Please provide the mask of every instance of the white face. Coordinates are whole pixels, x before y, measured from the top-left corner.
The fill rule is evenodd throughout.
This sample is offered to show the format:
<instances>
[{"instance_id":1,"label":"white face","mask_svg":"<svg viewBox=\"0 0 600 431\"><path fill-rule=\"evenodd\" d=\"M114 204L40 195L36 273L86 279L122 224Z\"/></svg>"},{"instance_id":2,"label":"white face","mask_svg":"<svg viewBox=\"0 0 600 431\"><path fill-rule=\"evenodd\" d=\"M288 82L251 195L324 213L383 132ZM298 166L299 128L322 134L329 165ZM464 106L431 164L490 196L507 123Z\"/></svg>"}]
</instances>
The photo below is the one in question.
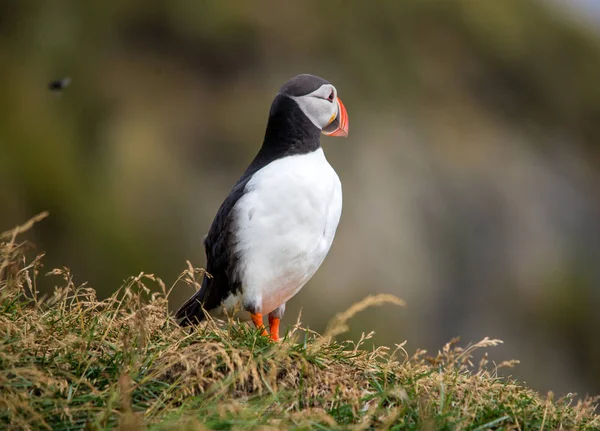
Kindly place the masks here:
<instances>
[{"instance_id":1,"label":"white face","mask_svg":"<svg viewBox=\"0 0 600 431\"><path fill-rule=\"evenodd\" d=\"M306 95L297 97L289 96L298 103L300 108L316 127L322 129L331 123L336 118L338 114L337 91L333 85L329 84L325 84L313 92Z\"/></svg>"}]
</instances>

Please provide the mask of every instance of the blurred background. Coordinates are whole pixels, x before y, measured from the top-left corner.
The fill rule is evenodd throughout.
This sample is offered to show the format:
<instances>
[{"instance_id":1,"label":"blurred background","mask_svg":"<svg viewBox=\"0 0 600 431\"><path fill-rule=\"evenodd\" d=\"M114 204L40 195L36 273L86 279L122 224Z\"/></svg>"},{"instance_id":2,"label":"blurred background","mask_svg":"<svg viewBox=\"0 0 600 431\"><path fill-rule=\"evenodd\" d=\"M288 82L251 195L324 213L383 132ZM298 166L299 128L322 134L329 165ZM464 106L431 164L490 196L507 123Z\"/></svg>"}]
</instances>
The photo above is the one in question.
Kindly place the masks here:
<instances>
[{"instance_id":1,"label":"blurred background","mask_svg":"<svg viewBox=\"0 0 600 431\"><path fill-rule=\"evenodd\" d=\"M129 276L143 271L156 274L170 286L189 261L204 267L203 238L218 207L261 145L270 103L281 85L297 73L312 73L330 80L337 88L350 114L350 138L322 140L328 158L339 174L344 188L344 211L334 246L320 271L289 305L284 324L294 324L301 308L303 323L321 332L331 317L371 293L393 293L408 301L406 310L387 306L363 312L351 322L353 338L375 329L376 343L392 345L407 339L409 352L422 347L433 353L455 335L467 344L488 336L505 340L504 346L491 352L493 360L521 359L512 375L542 391L600 394L600 84L600 3L595 1L509 0L407 0L372 3L356 1L276 1L105 0L101 2L0 0L0 232L46 209L51 215L34 229L33 240L46 254L46 269L65 265L72 269L78 282L88 281L105 298ZM176 309L192 292L182 284L173 291L171 306ZM69 76L73 82L61 92L49 91L48 82ZM42 287L50 291L57 280L42 276Z\"/></svg>"}]
</instances>

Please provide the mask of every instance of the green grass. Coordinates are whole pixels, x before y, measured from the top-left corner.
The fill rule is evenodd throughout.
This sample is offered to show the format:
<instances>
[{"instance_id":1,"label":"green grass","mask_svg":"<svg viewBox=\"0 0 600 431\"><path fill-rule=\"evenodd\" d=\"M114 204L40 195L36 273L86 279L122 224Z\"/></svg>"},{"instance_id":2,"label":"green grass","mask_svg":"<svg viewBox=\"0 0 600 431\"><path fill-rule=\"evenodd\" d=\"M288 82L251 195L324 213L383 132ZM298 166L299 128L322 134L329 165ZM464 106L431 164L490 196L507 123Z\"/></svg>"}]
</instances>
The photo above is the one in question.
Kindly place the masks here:
<instances>
[{"instance_id":1,"label":"green grass","mask_svg":"<svg viewBox=\"0 0 600 431\"><path fill-rule=\"evenodd\" d=\"M279 429L387 429L408 430L567 429L600 430L600 418L595 412L595 400L552 399L497 375L498 368L513 365L512 361L490 368L485 356L478 365L471 362L475 351L496 346L500 341L488 339L462 349L454 340L430 358L421 350L410 356L401 346L368 350L361 347L371 334L365 334L359 343L332 341L344 330L350 317L365 307L398 300L386 295L370 297L335 318L324 336L303 329L298 322L281 343L273 344L248 325L232 322L204 324L191 333L180 329L168 313L167 300L170 289L155 277L144 273L130 279L112 297L99 302L92 288L75 284L67 268L52 271L50 275L58 278L55 293L42 299L35 288L41 258L26 259L26 244L17 241L17 234L29 228L32 223L2 235L0 247L0 429L96 430L118 427L122 429L188 430L211 429L222 430L256 428ZM189 267L176 282L196 285L199 270Z\"/></svg>"}]
</instances>

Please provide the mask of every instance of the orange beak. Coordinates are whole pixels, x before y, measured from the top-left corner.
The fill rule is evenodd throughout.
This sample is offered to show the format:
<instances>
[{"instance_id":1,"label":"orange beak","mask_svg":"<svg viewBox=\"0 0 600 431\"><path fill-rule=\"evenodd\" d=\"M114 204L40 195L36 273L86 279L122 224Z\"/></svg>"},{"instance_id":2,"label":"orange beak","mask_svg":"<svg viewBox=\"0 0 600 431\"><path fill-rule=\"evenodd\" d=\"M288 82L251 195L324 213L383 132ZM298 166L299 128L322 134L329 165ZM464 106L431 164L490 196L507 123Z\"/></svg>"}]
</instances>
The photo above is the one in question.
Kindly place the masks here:
<instances>
[{"instance_id":1,"label":"orange beak","mask_svg":"<svg viewBox=\"0 0 600 431\"><path fill-rule=\"evenodd\" d=\"M347 137L349 128L349 121L347 111L340 98L338 96L337 100L338 108L338 114L329 125L322 129L322 133L328 136L332 136Z\"/></svg>"}]
</instances>

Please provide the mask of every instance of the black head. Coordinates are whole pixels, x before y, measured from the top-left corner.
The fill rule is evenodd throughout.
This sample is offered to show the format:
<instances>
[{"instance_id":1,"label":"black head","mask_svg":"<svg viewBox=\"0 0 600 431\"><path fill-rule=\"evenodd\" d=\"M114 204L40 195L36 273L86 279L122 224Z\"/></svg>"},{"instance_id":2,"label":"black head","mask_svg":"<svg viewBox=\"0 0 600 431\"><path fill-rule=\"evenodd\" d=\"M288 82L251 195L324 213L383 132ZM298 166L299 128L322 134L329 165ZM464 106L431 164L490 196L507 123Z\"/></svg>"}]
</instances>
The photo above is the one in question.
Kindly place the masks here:
<instances>
[{"instance_id":1,"label":"black head","mask_svg":"<svg viewBox=\"0 0 600 431\"><path fill-rule=\"evenodd\" d=\"M303 74L290 79L283 85L272 103L264 141L262 147L247 171L246 176L274 160L286 156L309 153L320 148L320 137L321 133L332 136L347 136L348 128L348 117L345 107L337 96L337 91L334 86L324 79L313 75Z\"/></svg>"},{"instance_id":2,"label":"black head","mask_svg":"<svg viewBox=\"0 0 600 431\"><path fill-rule=\"evenodd\" d=\"M288 99L293 100L305 117L324 134L335 136L347 136L348 130L348 116L345 108L341 101L338 97L336 88L326 80L317 76L306 74L300 74L291 79L282 86L272 106L271 115L273 115L281 109L290 109L288 104L282 104L279 100L281 95Z\"/></svg>"},{"instance_id":3,"label":"black head","mask_svg":"<svg viewBox=\"0 0 600 431\"><path fill-rule=\"evenodd\" d=\"M279 94L295 97L305 96L314 92L324 85L331 85L328 81L315 75L305 74L299 74L288 81L280 88Z\"/></svg>"}]
</instances>

